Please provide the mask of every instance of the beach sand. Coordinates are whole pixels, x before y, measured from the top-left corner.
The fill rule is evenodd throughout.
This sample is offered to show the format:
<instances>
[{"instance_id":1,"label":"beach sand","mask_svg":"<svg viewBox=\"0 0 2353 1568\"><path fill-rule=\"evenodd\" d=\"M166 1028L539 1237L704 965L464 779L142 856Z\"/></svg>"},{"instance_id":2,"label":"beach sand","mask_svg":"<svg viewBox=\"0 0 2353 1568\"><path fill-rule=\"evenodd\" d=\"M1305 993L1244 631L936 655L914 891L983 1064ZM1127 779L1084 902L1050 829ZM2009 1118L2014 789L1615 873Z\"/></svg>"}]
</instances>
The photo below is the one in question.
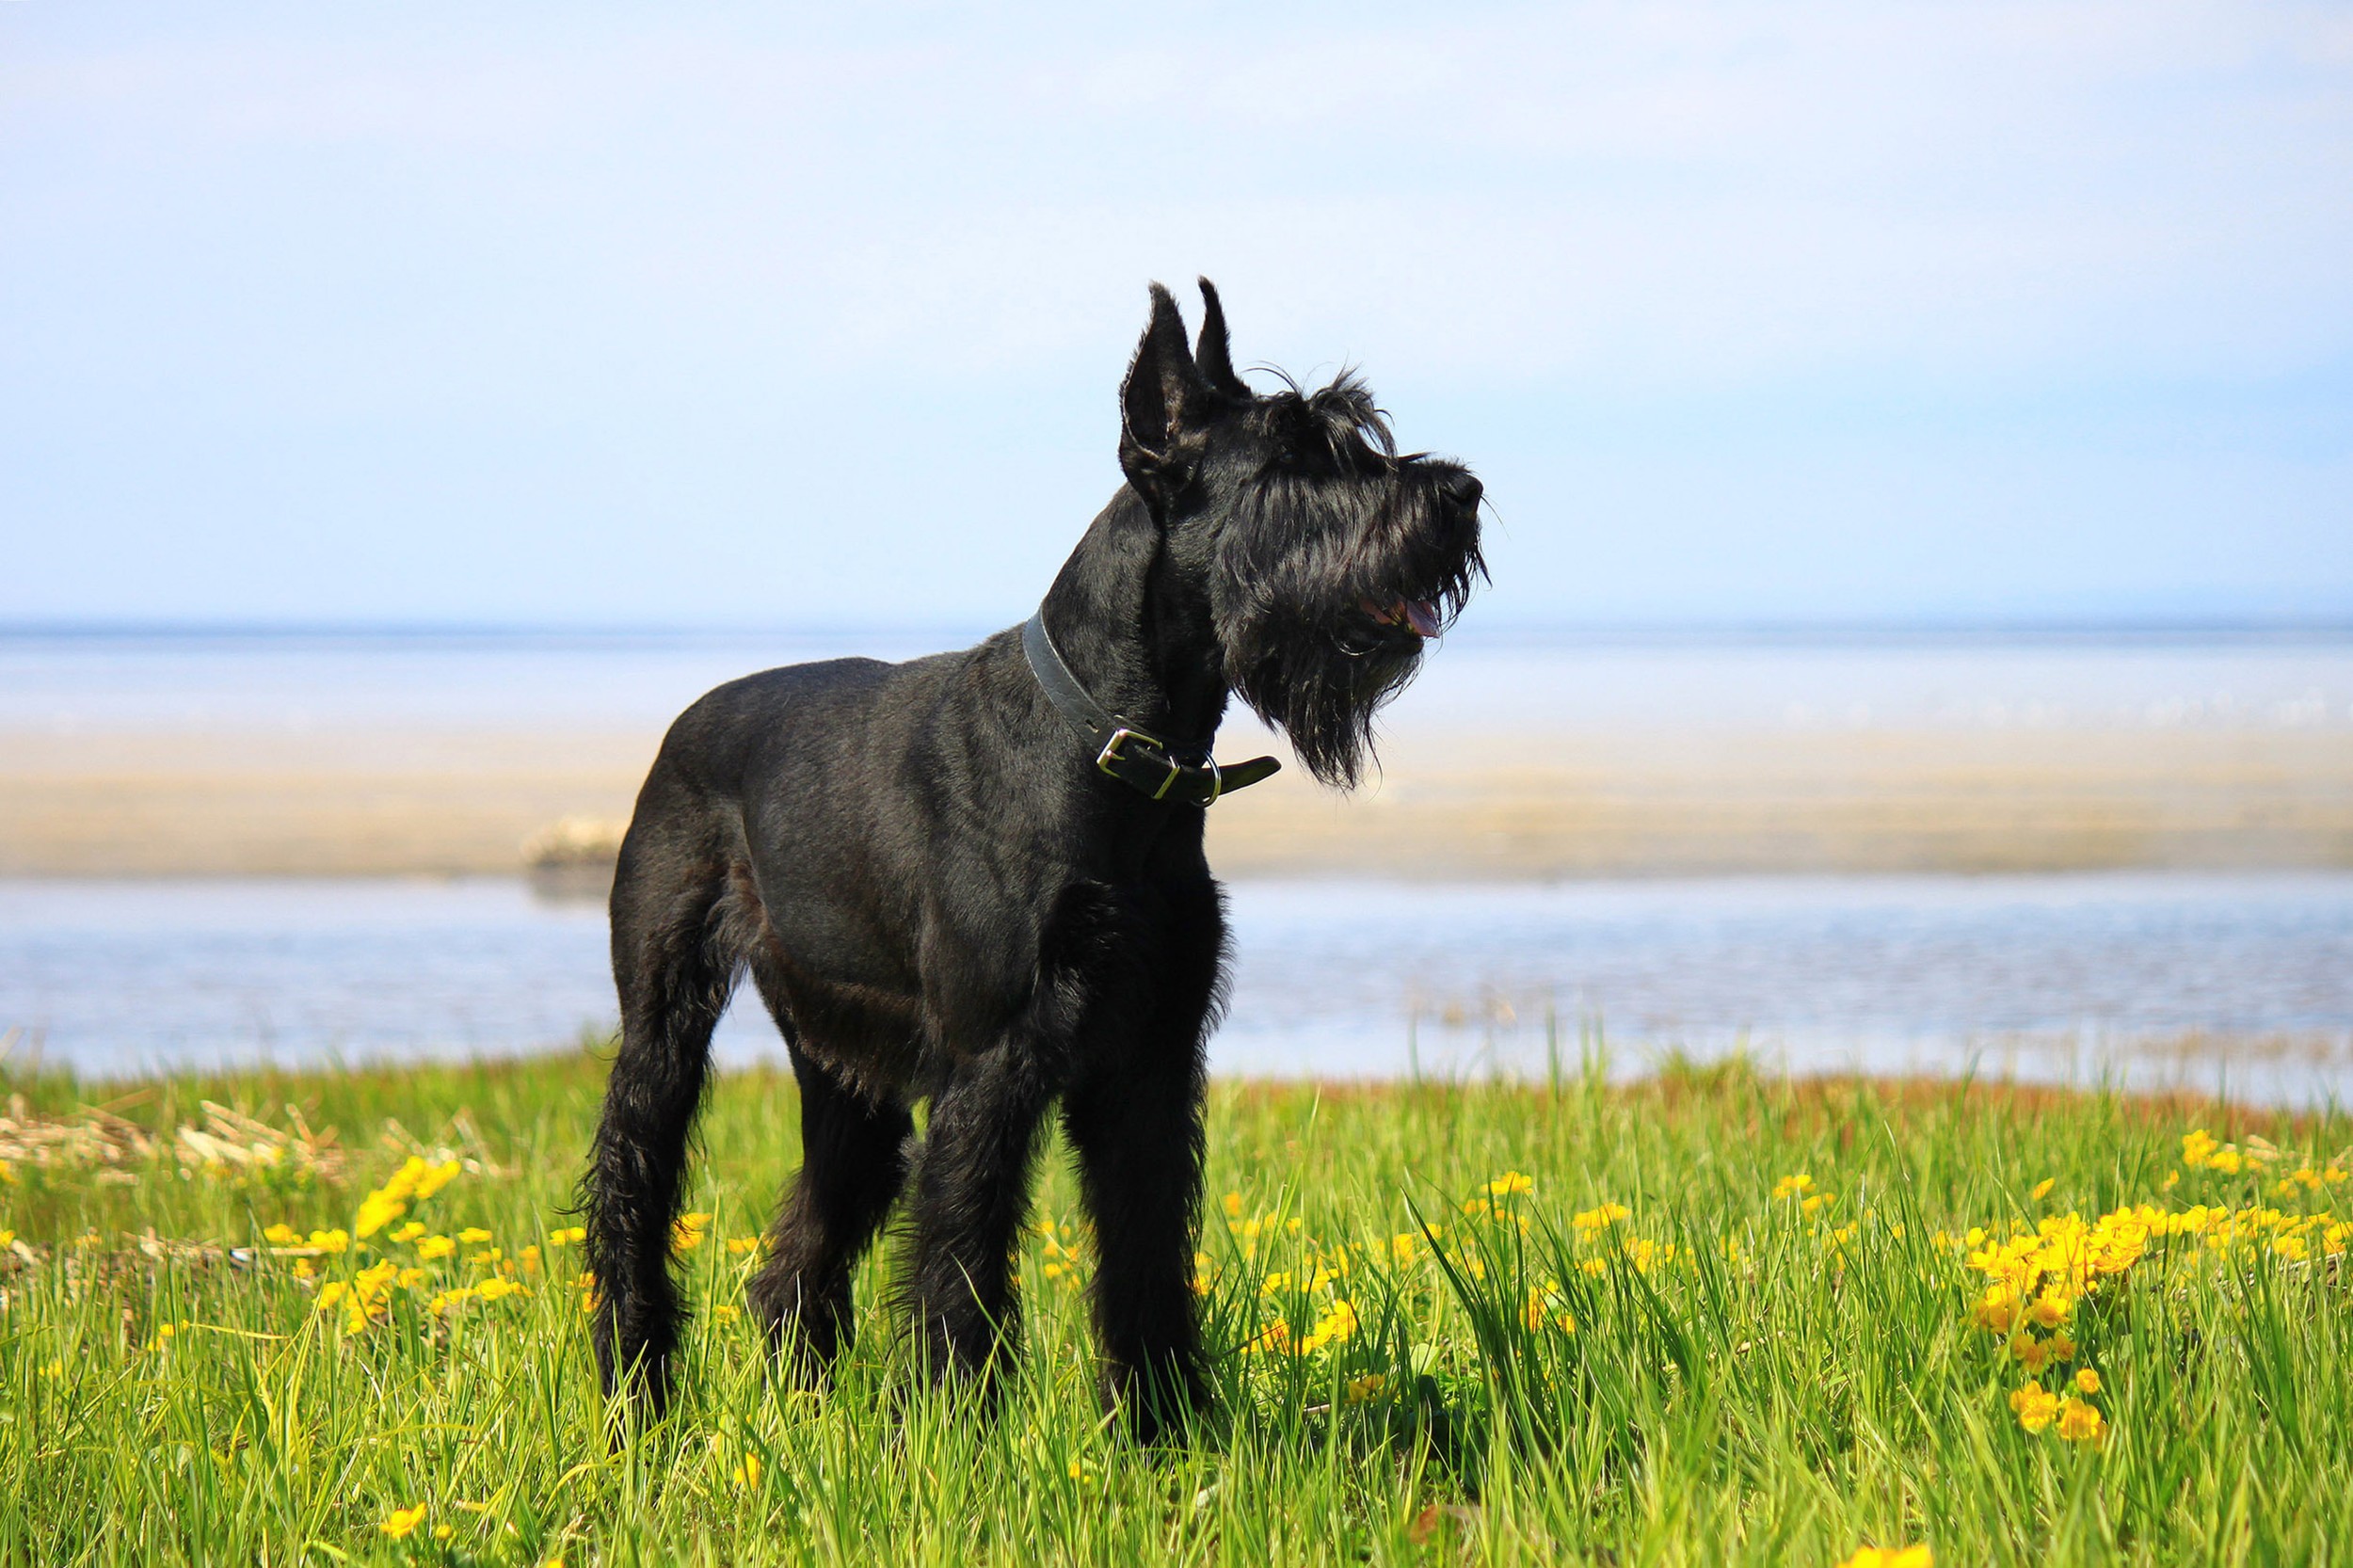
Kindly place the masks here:
<instances>
[{"instance_id":1,"label":"beach sand","mask_svg":"<svg viewBox=\"0 0 2353 1568\"><path fill-rule=\"evenodd\" d=\"M1421 734L1388 747L1379 782L1350 798L1319 790L1296 767L1211 810L1211 862L1225 875L1354 874L1476 879L1771 872L1983 872L2143 867L2327 868L2353 867L2353 736L2338 730L2080 730L1554 734L1535 739ZM624 819L658 738L650 733L0 733L0 875L88 875L476 873L515 872L526 836L568 814ZM1246 736L1220 746L1231 758L1252 753Z\"/></svg>"}]
</instances>

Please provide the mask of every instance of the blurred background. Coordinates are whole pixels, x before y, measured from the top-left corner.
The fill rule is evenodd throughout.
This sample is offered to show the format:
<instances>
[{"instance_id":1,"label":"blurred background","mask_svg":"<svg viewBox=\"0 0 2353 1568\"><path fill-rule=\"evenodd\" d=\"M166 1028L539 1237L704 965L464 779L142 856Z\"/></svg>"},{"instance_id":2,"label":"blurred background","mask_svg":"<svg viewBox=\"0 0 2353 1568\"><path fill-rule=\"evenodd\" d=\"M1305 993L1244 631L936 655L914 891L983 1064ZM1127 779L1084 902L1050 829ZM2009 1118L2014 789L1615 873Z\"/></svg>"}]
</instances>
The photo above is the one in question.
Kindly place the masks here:
<instances>
[{"instance_id":1,"label":"blurred background","mask_svg":"<svg viewBox=\"0 0 2353 1568\"><path fill-rule=\"evenodd\" d=\"M953 648L1021 618L1118 478L1114 392L1153 280L1218 280L1241 360L1316 378L1360 365L1409 445L1461 456L1487 481L1492 584L1391 713L1379 784L1342 801L1288 775L1213 811L1241 955L1221 1070L1340 1076L1536 1070L1608 1048L1624 1066L1742 1048L1797 1069L2112 1075L2304 1099L2353 1090L2353 16L2325 4L1737 5L1091 8L283 5L67 7L28 0L0 22L0 1033L8 1051L101 1076L168 1064L546 1049L611 1024L597 879L664 723L716 680L796 658ZM773 1032L738 1010L724 1037L731 1060L774 1052Z\"/></svg>"}]
</instances>

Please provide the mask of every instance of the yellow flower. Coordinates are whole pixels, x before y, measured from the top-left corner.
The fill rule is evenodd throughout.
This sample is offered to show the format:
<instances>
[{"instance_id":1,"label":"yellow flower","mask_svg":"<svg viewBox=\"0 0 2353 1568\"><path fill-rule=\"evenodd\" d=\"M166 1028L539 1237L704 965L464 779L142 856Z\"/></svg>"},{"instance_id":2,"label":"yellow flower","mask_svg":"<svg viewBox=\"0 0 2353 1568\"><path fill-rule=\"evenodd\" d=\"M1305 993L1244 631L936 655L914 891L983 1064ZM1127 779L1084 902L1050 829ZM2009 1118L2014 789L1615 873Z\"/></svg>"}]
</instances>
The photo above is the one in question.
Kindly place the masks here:
<instances>
[{"instance_id":1,"label":"yellow flower","mask_svg":"<svg viewBox=\"0 0 2353 1568\"><path fill-rule=\"evenodd\" d=\"M394 1539L404 1539L412 1534L426 1516L428 1505L419 1504L410 1508L394 1510L377 1526L380 1533Z\"/></svg>"},{"instance_id":2,"label":"yellow flower","mask_svg":"<svg viewBox=\"0 0 2353 1568\"><path fill-rule=\"evenodd\" d=\"M2219 1144L2201 1128L2184 1135L2182 1141L2182 1163L2192 1168L2205 1168Z\"/></svg>"},{"instance_id":3,"label":"yellow flower","mask_svg":"<svg viewBox=\"0 0 2353 1568\"><path fill-rule=\"evenodd\" d=\"M674 1225L672 1239L673 1251L679 1253L690 1252L699 1248L712 1218L708 1212L694 1211L680 1216Z\"/></svg>"},{"instance_id":4,"label":"yellow flower","mask_svg":"<svg viewBox=\"0 0 2353 1568\"><path fill-rule=\"evenodd\" d=\"M2105 1418L2097 1408L2087 1401L2070 1397L2062 1403L2058 1411L2057 1431L2060 1437L2070 1442L2098 1444L2104 1441L2106 1430Z\"/></svg>"},{"instance_id":5,"label":"yellow flower","mask_svg":"<svg viewBox=\"0 0 2353 1568\"><path fill-rule=\"evenodd\" d=\"M477 1245L492 1240L492 1231L475 1225L459 1230L455 1240L458 1244L469 1245Z\"/></svg>"},{"instance_id":6,"label":"yellow flower","mask_svg":"<svg viewBox=\"0 0 2353 1568\"><path fill-rule=\"evenodd\" d=\"M500 1277L487 1279L472 1288L472 1292L476 1299L488 1302L497 1301L505 1297L526 1292L525 1288L510 1279Z\"/></svg>"},{"instance_id":7,"label":"yellow flower","mask_svg":"<svg viewBox=\"0 0 2353 1568\"><path fill-rule=\"evenodd\" d=\"M2102 1385L2100 1376L2094 1368L2085 1368L2077 1372L2073 1381L2077 1389L2084 1395L2092 1395L2098 1393Z\"/></svg>"},{"instance_id":8,"label":"yellow flower","mask_svg":"<svg viewBox=\"0 0 2353 1568\"><path fill-rule=\"evenodd\" d=\"M2030 1373L2040 1373L2049 1356L2047 1347L2022 1327L2009 1340L2009 1348L2012 1355L2022 1363Z\"/></svg>"},{"instance_id":9,"label":"yellow flower","mask_svg":"<svg viewBox=\"0 0 2353 1568\"><path fill-rule=\"evenodd\" d=\"M1854 1555L1840 1564L1838 1568L1933 1568L1933 1558L1929 1544L1921 1544L1903 1548L1866 1546L1859 1548Z\"/></svg>"},{"instance_id":10,"label":"yellow flower","mask_svg":"<svg viewBox=\"0 0 2353 1568\"><path fill-rule=\"evenodd\" d=\"M366 1195L358 1208L354 1223L357 1235L364 1240L407 1211L407 1202L390 1195L386 1190L378 1190Z\"/></svg>"},{"instance_id":11,"label":"yellow flower","mask_svg":"<svg viewBox=\"0 0 2353 1568\"><path fill-rule=\"evenodd\" d=\"M448 1236L433 1235L424 1238L417 1243L416 1250L418 1257L429 1261L448 1256L455 1252L457 1243Z\"/></svg>"},{"instance_id":12,"label":"yellow flower","mask_svg":"<svg viewBox=\"0 0 2353 1568\"><path fill-rule=\"evenodd\" d=\"M2073 1302L2050 1291L2040 1296L2029 1310L2028 1316L2035 1324L2047 1330L2056 1328L2068 1320L2073 1310Z\"/></svg>"},{"instance_id":13,"label":"yellow flower","mask_svg":"<svg viewBox=\"0 0 2353 1568\"><path fill-rule=\"evenodd\" d=\"M1378 1373L1369 1373L1350 1380L1345 1386L1346 1402L1353 1404L1365 1402L1378 1396L1386 1385L1386 1377Z\"/></svg>"},{"instance_id":14,"label":"yellow flower","mask_svg":"<svg viewBox=\"0 0 2353 1568\"><path fill-rule=\"evenodd\" d=\"M448 1541L456 1534L455 1527L449 1524L443 1523L434 1527L432 1533L433 1538L437 1541Z\"/></svg>"},{"instance_id":15,"label":"yellow flower","mask_svg":"<svg viewBox=\"0 0 2353 1568\"><path fill-rule=\"evenodd\" d=\"M1277 1320L1257 1336L1241 1347L1241 1353L1278 1352L1289 1349L1290 1335L1288 1322Z\"/></svg>"},{"instance_id":16,"label":"yellow flower","mask_svg":"<svg viewBox=\"0 0 2353 1568\"><path fill-rule=\"evenodd\" d=\"M1679 1254L1675 1243L1657 1243L1645 1238L1629 1238L1621 1248L1622 1252L1632 1263L1639 1273L1648 1274L1656 1264L1673 1262Z\"/></svg>"},{"instance_id":17,"label":"yellow flower","mask_svg":"<svg viewBox=\"0 0 2353 1568\"><path fill-rule=\"evenodd\" d=\"M1222 1206L1225 1214L1229 1220L1238 1220L1241 1216L1243 1204L1241 1196L1239 1192L1229 1192L1222 1198Z\"/></svg>"},{"instance_id":18,"label":"yellow flower","mask_svg":"<svg viewBox=\"0 0 2353 1568\"><path fill-rule=\"evenodd\" d=\"M1344 1299L1338 1299L1321 1316L1312 1330L1300 1340L1299 1349L1302 1353L1311 1353L1327 1344L1346 1340L1354 1335L1360 1323L1351 1303Z\"/></svg>"},{"instance_id":19,"label":"yellow flower","mask_svg":"<svg viewBox=\"0 0 2353 1568\"><path fill-rule=\"evenodd\" d=\"M741 1316L740 1309L733 1304L722 1304L712 1307L712 1317L714 1321L724 1323L736 1321Z\"/></svg>"},{"instance_id":20,"label":"yellow flower","mask_svg":"<svg viewBox=\"0 0 2353 1568\"><path fill-rule=\"evenodd\" d=\"M760 1458L757 1453L746 1453L732 1473L733 1481L739 1488L747 1489L756 1487L760 1484L764 1466Z\"/></svg>"},{"instance_id":21,"label":"yellow flower","mask_svg":"<svg viewBox=\"0 0 2353 1568\"><path fill-rule=\"evenodd\" d=\"M1515 1171L1508 1171L1486 1184L1486 1191L1491 1196L1505 1197L1532 1192L1533 1185L1531 1178Z\"/></svg>"},{"instance_id":22,"label":"yellow flower","mask_svg":"<svg viewBox=\"0 0 2353 1568\"><path fill-rule=\"evenodd\" d=\"M1541 1330L1550 1321L1567 1332L1576 1332L1575 1319L1563 1309L1556 1281L1546 1280L1543 1284L1529 1287L1521 1318L1524 1325L1531 1333Z\"/></svg>"},{"instance_id":23,"label":"yellow flower","mask_svg":"<svg viewBox=\"0 0 2353 1568\"><path fill-rule=\"evenodd\" d=\"M412 1195L419 1201L431 1197L460 1173L460 1162L455 1158L435 1164L427 1165L416 1178Z\"/></svg>"},{"instance_id":24,"label":"yellow flower","mask_svg":"<svg viewBox=\"0 0 2353 1568\"><path fill-rule=\"evenodd\" d=\"M430 1166L422 1157L410 1156L383 1186L370 1192L361 1202L355 1224L358 1235L364 1239L405 1211L409 1201L429 1196L457 1172L455 1160L440 1166Z\"/></svg>"},{"instance_id":25,"label":"yellow flower","mask_svg":"<svg viewBox=\"0 0 2353 1568\"><path fill-rule=\"evenodd\" d=\"M412 1220L391 1234L390 1239L392 1242L404 1244L414 1241L426 1233L426 1226L421 1222Z\"/></svg>"},{"instance_id":26,"label":"yellow flower","mask_svg":"<svg viewBox=\"0 0 2353 1568\"><path fill-rule=\"evenodd\" d=\"M2055 1178L2045 1178L2034 1186L2030 1191L2030 1198L2035 1201L2040 1201L2049 1195L2056 1184Z\"/></svg>"},{"instance_id":27,"label":"yellow flower","mask_svg":"<svg viewBox=\"0 0 2353 1568\"><path fill-rule=\"evenodd\" d=\"M340 1255L348 1250L351 1238L345 1230L338 1227L334 1229L311 1231L307 1240L308 1245L331 1255Z\"/></svg>"},{"instance_id":28,"label":"yellow flower","mask_svg":"<svg viewBox=\"0 0 2353 1568\"><path fill-rule=\"evenodd\" d=\"M1631 1210L1620 1204L1609 1202L1592 1209L1581 1211L1573 1216L1572 1223L1575 1229L1584 1237L1591 1238L1629 1216Z\"/></svg>"},{"instance_id":29,"label":"yellow flower","mask_svg":"<svg viewBox=\"0 0 2353 1568\"><path fill-rule=\"evenodd\" d=\"M2059 1413L2058 1396L2045 1392L2037 1382L2031 1381L2009 1396L2009 1401L2022 1428L2028 1432L2038 1433L2046 1429Z\"/></svg>"},{"instance_id":30,"label":"yellow flower","mask_svg":"<svg viewBox=\"0 0 2353 1568\"><path fill-rule=\"evenodd\" d=\"M584 1227L561 1227L549 1231L548 1244L551 1248L559 1249L584 1241Z\"/></svg>"},{"instance_id":31,"label":"yellow flower","mask_svg":"<svg viewBox=\"0 0 2353 1568\"><path fill-rule=\"evenodd\" d=\"M730 1256L744 1256L757 1252L762 1243L758 1236L745 1236L727 1239L726 1246Z\"/></svg>"},{"instance_id":32,"label":"yellow flower","mask_svg":"<svg viewBox=\"0 0 2353 1568\"><path fill-rule=\"evenodd\" d=\"M270 1225L263 1232L264 1240L275 1246L285 1247L298 1245L302 1240L301 1234L280 1221Z\"/></svg>"},{"instance_id":33,"label":"yellow flower","mask_svg":"<svg viewBox=\"0 0 2353 1568\"><path fill-rule=\"evenodd\" d=\"M1771 1192L1771 1198L1778 1201L1799 1196L1811 1190L1815 1184L1814 1179L1809 1173L1799 1173L1779 1178Z\"/></svg>"}]
</instances>

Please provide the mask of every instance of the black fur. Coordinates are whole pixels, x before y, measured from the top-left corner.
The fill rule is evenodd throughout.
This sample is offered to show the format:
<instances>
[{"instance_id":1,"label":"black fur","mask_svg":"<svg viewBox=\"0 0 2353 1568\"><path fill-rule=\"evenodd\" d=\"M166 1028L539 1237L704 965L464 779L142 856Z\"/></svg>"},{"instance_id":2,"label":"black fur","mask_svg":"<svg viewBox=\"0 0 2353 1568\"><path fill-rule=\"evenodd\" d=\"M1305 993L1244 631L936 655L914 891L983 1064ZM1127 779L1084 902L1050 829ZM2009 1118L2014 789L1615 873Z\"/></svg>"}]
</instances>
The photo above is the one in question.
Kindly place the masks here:
<instances>
[{"instance_id":1,"label":"black fur","mask_svg":"<svg viewBox=\"0 0 2353 1568\"><path fill-rule=\"evenodd\" d=\"M712 1031L739 976L748 971L782 1034L801 1087L804 1161L776 1219L750 1297L778 1355L802 1376L815 1376L852 1338L851 1269L911 1183L908 1314L932 1375L988 1381L1018 1331L1012 1267L1041 1119L1058 1103L1096 1237L1093 1306L1111 1397L1148 1441L1206 1401L1192 1276L1203 1142L1204 1041L1221 1008L1225 943L1221 891L1204 860L1202 809L1151 800L1106 776L1029 672L1015 631L968 649L893 665L855 658L773 670L718 687L676 721L643 788L622 852L610 907L623 1032L584 1186L600 1370L664 1406L683 1313L669 1270L670 1236ZM1481 566L1477 481L1456 463L1396 454L1385 422L1358 380L1257 396L1233 372L1217 293L1203 280L1206 316L1196 355L1168 292L1154 285L1151 319L1122 388L1121 463L1128 479L1051 584L1044 613L1065 660L1103 705L1169 737L1211 735L1232 692L1287 731L1303 761L1325 783L1353 785L1369 759L1373 714L1417 670L1426 631L1458 612ZM931 1102L920 1146L908 1108Z\"/></svg>"}]
</instances>

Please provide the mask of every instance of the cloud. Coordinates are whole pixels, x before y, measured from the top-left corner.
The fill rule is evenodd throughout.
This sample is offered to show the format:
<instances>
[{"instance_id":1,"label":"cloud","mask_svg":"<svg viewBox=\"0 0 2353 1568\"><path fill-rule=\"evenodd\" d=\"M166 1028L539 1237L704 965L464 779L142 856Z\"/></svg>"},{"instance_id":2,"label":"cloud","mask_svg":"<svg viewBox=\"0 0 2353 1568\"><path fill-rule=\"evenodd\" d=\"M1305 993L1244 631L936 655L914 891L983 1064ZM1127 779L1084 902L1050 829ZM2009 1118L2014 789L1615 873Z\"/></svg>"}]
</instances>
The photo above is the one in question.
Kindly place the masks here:
<instances>
[{"instance_id":1,"label":"cloud","mask_svg":"<svg viewBox=\"0 0 2353 1568\"><path fill-rule=\"evenodd\" d=\"M154 533L152 592L260 595L276 562L310 595L450 594L421 555L401 579L405 532L521 562L578 535L563 594L654 592L666 552L647 520L692 514L701 546L837 579L898 570L900 599L952 606L990 571L1026 584L1112 477L1102 422L1151 277L1224 284L1241 356L1312 374L1361 362L1416 439L1474 455L1516 519L1528 601L1672 605L1677 582L1721 607L1768 581L1893 602L1939 571L1985 603L2061 561L2036 593L2094 595L2124 513L2074 521L2104 492L2165 514L2168 539L2272 532L2243 562L2252 578L2352 592L2342 559L2307 568L2318 519L2342 515L2353 312L2353 13L2334 6L2150 2L1386 7L875 8L224 5L195 11L0 6L2 464L56 540L135 515ZM5 602L101 600L126 565L49 542ZM241 563L232 585L200 587L155 510L180 505ZM2185 545L2127 573L2151 595L2215 581L2216 550ZM826 530L862 506L877 537L941 531L936 555L867 554ZM2014 518L2002 551L1968 561L1972 506ZM1554 542L1599 514L1618 532L1605 549ZM958 533L934 518L943 489L972 516ZM337 547L320 519L368 537Z\"/></svg>"},{"instance_id":2,"label":"cloud","mask_svg":"<svg viewBox=\"0 0 2353 1568\"><path fill-rule=\"evenodd\" d=\"M2329 8L2052 3L1982 6L1572 6L1337 24L1334 11L1150 31L1081 12L944 21L918 40L721 21L598 18L560 30L418 25L275 42L267 33L167 49L89 42L13 70L16 136L80 146L129 204L142 180L200 172L236 203L270 173L344 179L407 207L415 241L499 281L504 258L533 252L578 309L647 303L666 328L772 340L826 374L1056 365L1126 329L1143 277L1212 268L1289 354L1378 349L1417 376L1744 385L1770 376L1902 365L1942 375L2046 374L2089 355L2135 368L2268 374L2353 348L2353 208L2318 193L2353 188L2353 18Z\"/></svg>"}]
</instances>

